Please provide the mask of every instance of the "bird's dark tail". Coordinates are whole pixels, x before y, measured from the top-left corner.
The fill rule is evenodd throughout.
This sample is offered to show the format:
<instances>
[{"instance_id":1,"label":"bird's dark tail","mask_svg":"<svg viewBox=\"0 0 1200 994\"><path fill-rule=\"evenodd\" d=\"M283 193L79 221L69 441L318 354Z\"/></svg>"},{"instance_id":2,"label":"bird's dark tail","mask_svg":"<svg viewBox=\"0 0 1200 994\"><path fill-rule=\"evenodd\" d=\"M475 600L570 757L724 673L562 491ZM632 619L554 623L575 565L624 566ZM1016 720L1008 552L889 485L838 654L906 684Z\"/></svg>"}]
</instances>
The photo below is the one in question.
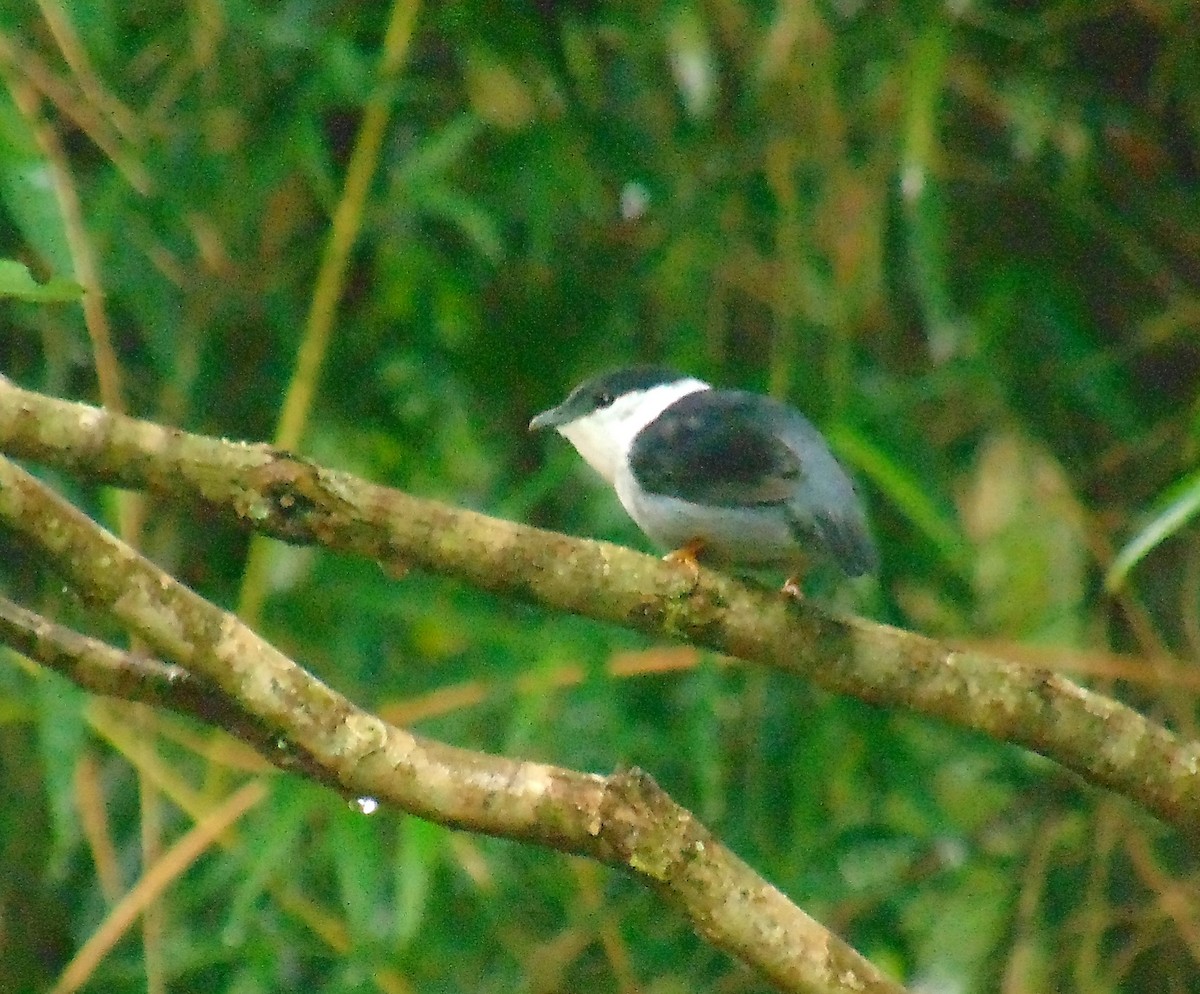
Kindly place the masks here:
<instances>
[{"instance_id":1,"label":"bird's dark tail","mask_svg":"<svg viewBox=\"0 0 1200 994\"><path fill-rule=\"evenodd\" d=\"M827 515L817 517L814 523L814 529L837 565L846 575L851 577L877 573L879 566L879 557L876 547L864 522L854 516Z\"/></svg>"}]
</instances>

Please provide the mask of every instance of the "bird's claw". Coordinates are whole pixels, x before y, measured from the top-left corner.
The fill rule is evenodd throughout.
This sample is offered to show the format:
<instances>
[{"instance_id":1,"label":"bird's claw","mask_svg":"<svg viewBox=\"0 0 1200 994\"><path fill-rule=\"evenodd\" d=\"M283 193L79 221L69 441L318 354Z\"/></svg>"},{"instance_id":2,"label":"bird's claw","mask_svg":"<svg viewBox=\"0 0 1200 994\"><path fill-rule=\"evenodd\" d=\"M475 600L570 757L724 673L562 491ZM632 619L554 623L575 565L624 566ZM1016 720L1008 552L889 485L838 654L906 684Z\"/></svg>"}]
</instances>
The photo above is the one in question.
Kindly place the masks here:
<instances>
[{"instance_id":1,"label":"bird's claw","mask_svg":"<svg viewBox=\"0 0 1200 994\"><path fill-rule=\"evenodd\" d=\"M694 587L699 581L699 564L698 557L703 548L703 544L697 540L693 540L663 556L663 561L669 563L682 566L690 575Z\"/></svg>"}]
</instances>

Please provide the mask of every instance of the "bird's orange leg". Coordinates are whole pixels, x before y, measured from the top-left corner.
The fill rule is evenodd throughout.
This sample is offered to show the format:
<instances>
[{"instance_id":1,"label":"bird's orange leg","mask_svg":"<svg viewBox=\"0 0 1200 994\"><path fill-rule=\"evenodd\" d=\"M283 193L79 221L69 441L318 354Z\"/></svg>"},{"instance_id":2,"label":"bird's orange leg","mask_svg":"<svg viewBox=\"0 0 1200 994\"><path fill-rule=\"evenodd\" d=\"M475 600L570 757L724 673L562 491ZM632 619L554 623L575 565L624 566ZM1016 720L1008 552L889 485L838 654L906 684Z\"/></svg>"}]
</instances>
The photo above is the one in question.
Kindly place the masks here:
<instances>
[{"instance_id":1,"label":"bird's orange leg","mask_svg":"<svg viewBox=\"0 0 1200 994\"><path fill-rule=\"evenodd\" d=\"M679 548L670 552L663 557L664 562L681 565L689 571L694 581L698 580L699 574L699 565L698 558L704 547L703 541L697 539L692 539Z\"/></svg>"},{"instance_id":2,"label":"bird's orange leg","mask_svg":"<svg viewBox=\"0 0 1200 994\"><path fill-rule=\"evenodd\" d=\"M781 589L781 593L785 596L798 601L804 599L802 584L804 577L807 572L808 562L801 561L796 566L794 570L788 577Z\"/></svg>"}]
</instances>

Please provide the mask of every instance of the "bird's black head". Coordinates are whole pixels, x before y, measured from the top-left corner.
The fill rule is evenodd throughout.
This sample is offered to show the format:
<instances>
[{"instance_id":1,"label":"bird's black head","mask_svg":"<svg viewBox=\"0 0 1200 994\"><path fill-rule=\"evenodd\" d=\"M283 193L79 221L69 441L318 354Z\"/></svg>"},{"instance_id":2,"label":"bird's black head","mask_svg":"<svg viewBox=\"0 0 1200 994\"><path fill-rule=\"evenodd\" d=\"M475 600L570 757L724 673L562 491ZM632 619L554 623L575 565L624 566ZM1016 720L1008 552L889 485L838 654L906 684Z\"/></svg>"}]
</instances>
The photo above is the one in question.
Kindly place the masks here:
<instances>
[{"instance_id":1,"label":"bird's black head","mask_svg":"<svg viewBox=\"0 0 1200 994\"><path fill-rule=\"evenodd\" d=\"M531 430L564 425L609 406L617 399L627 394L645 391L655 387L685 379L684 375L668 368L657 366L633 366L610 371L592 377L578 385L561 404L536 416L530 423Z\"/></svg>"}]
</instances>

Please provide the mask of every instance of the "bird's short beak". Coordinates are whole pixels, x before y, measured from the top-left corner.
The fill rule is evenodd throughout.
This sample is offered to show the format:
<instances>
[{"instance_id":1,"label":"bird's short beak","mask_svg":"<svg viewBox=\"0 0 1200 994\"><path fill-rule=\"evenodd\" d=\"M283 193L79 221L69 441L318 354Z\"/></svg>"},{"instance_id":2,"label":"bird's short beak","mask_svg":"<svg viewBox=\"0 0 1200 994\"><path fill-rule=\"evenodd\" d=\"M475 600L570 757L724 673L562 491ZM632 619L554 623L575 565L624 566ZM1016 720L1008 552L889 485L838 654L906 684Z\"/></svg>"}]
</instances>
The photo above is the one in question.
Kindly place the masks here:
<instances>
[{"instance_id":1,"label":"bird's short beak","mask_svg":"<svg viewBox=\"0 0 1200 994\"><path fill-rule=\"evenodd\" d=\"M547 410L535 416L530 422L528 427L530 431L536 431L552 427L556 427L561 423L561 417L559 408L555 407Z\"/></svg>"}]
</instances>

